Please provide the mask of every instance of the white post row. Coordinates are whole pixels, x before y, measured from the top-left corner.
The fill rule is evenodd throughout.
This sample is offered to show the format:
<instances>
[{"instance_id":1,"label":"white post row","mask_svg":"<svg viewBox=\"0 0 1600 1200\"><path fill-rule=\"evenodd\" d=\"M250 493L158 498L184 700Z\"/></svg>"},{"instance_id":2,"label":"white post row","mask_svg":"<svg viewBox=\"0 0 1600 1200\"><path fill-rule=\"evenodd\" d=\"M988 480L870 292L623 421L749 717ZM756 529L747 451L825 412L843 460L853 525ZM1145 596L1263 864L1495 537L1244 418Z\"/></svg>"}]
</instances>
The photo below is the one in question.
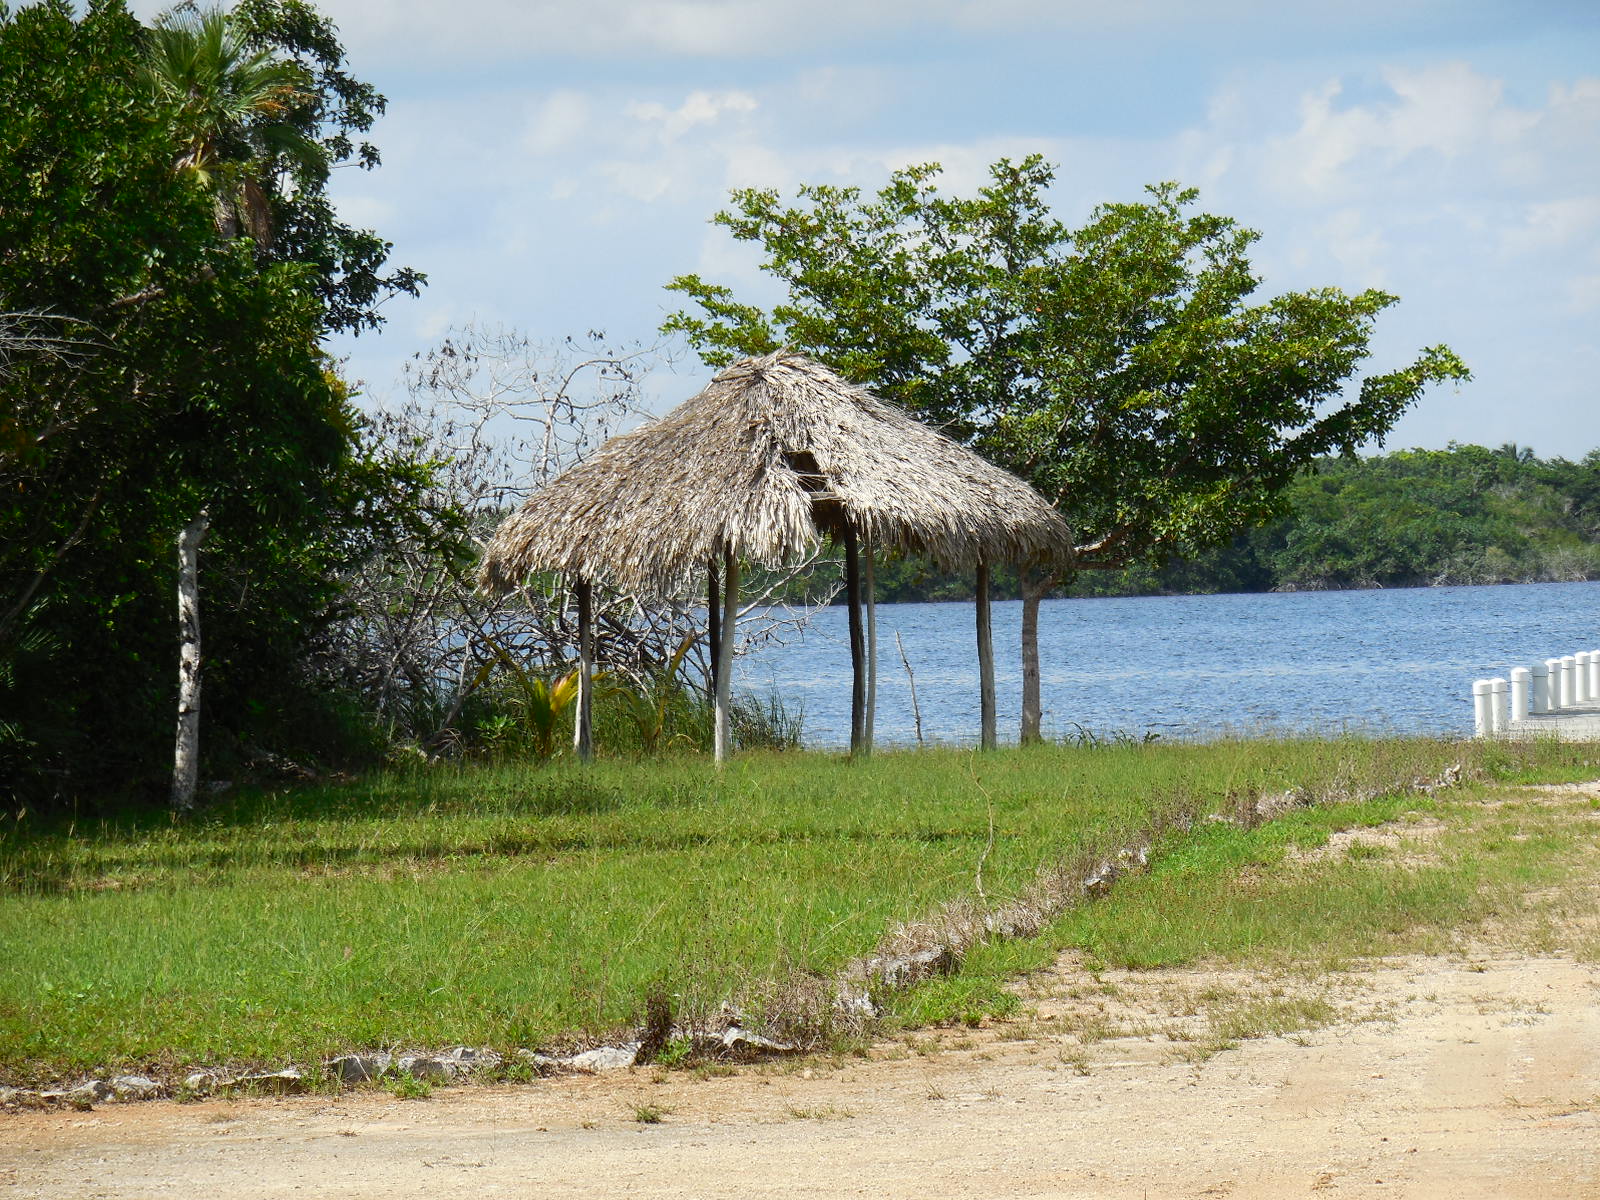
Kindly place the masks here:
<instances>
[{"instance_id":1,"label":"white post row","mask_svg":"<svg viewBox=\"0 0 1600 1200\"><path fill-rule=\"evenodd\" d=\"M1473 685L1475 735L1481 737L1508 731L1510 725L1527 721L1530 716L1548 714L1583 706L1600 705L1600 650L1589 650L1546 660L1529 668L1518 667L1511 670L1509 680L1502 678L1477 680Z\"/></svg>"}]
</instances>

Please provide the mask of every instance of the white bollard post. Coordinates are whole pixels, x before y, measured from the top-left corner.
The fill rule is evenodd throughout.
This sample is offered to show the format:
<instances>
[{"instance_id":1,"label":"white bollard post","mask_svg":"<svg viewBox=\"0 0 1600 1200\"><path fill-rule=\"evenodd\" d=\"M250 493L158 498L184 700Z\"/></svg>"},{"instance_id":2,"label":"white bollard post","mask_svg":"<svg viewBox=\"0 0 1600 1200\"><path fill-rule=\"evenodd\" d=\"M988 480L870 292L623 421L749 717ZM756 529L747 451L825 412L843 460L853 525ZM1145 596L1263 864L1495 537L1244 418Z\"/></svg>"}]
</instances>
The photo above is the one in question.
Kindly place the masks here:
<instances>
[{"instance_id":1,"label":"white bollard post","mask_svg":"<svg viewBox=\"0 0 1600 1200\"><path fill-rule=\"evenodd\" d=\"M1558 712L1561 707L1561 660L1557 658L1549 658L1545 663L1548 679L1548 712Z\"/></svg>"},{"instance_id":2,"label":"white bollard post","mask_svg":"<svg viewBox=\"0 0 1600 1200\"><path fill-rule=\"evenodd\" d=\"M1478 680L1473 683L1473 693L1475 736L1481 738L1487 736L1490 731L1492 721L1490 705L1491 701L1490 691L1491 685L1490 680Z\"/></svg>"},{"instance_id":3,"label":"white bollard post","mask_svg":"<svg viewBox=\"0 0 1600 1200\"><path fill-rule=\"evenodd\" d=\"M1576 704L1576 693L1575 689L1576 675L1576 664L1574 655L1565 655L1559 659L1561 675L1560 690L1560 704L1562 709L1572 709Z\"/></svg>"},{"instance_id":4,"label":"white bollard post","mask_svg":"<svg viewBox=\"0 0 1600 1200\"><path fill-rule=\"evenodd\" d=\"M1600 703L1600 650L1592 650L1590 654L1589 677L1589 699L1591 703Z\"/></svg>"},{"instance_id":5,"label":"white bollard post","mask_svg":"<svg viewBox=\"0 0 1600 1200\"><path fill-rule=\"evenodd\" d=\"M1544 663L1536 663L1531 669L1531 683L1530 702L1532 714L1544 714L1550 712L1549 670Z\"/></svg>"},{"instance_id":6,"label":"white bollard post","mask_svg":"<svg viewBox=\"0 0 1600 1200\"><path fill-rule=\"evenodd\" d=\"M1590 661L1588 651L1581 651L1574 654L1574 679L1573 700L1574 706L1581 706L1589 700L1588 682Z\"/></svg>"},{"instance_id":7,"label":"white bollard post","mask_svg":"<svg viewBox=\"0 0 1600 1200\"><path fill-rule=\"evenodd\" d=\"M1496 677L1490 681L1490 699L1491 703L1490 720L1490 734L1503 734L1506 730L1508 722L1508 681L1502 677Z\"/></svg>"},{"instance_id":8,"label":"white bollard post","mask_svg":"<svg viewBox=\"0 0 1600 1200\"><path fill-rule=\"evenodd\" d=\"M1530 686L1533 673L1526 667L1513 668L1510 674L1509 707L1509 723L1516 724L1526 721L1529 714Z\"/></svg>"}]
</instances>

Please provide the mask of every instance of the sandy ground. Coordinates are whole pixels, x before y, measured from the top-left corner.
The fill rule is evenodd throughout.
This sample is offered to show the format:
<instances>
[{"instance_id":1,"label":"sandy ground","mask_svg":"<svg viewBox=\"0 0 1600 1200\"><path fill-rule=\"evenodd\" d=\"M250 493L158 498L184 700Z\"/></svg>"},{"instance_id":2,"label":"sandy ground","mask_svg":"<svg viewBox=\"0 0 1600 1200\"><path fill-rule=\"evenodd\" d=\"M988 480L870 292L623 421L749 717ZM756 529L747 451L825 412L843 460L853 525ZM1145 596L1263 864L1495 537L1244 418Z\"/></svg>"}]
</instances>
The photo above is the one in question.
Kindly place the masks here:
<instances>
[{"instance_id":1,"label":"sandy ground","mask_svg":"<svg viewBox=\"0 0 1600 1200\"><path fill-rule=\"evenodd\" d=\"M1091 974L1069 956L1020 985L1023 1017L973 1030L943 1030L882 1044L864 1059L773 1063L709 1077L644 1068L510 1087L457 1087L407 1102L386 1093L109 1106L92 1111L0 1114L0 1195L43 1198L238 1197L849 1196L898 1197L1367 1197L1600 1198L1600 967L1557 956L1531 957L1486 944L1453 958L1405 958L1320 978L1214 969ZM1600 881L1585 881L1577 911L1586 922L1600 907ZM1425 824L1402 835L1423 844L1433 831ZM657 1124L637 1119L647 1107L661 1112ZM1350 838L1392 838L1393 832L1365 831Z\"/></svg>"},{"instance_id":2,"label":"sandy ground","mask_svg":"<svg viewBox=\"0 0 1600 1200\"><path fill-rule=\"evenodd\" d=\"M1085 975L1069 962L1031 982L1034 1014L1022 1020L884 1045L868 1061L774 1065L707 1079L646 1069L505 1088L452 1088L420 1102L375 1095L104 1107L91 1113L29 1113L0 1118L0 1191L24 1197L600 1196L1153 1197L1600 1197L1600 970L1557 958L1472 957L1458 960L1410 959L1340 979L1320 996L1345 1018L1314 1032L1257 1038L1214 1052L1185 1033L1196 1000L1254 1006L1304 994L1302 983L1205 972ZM1051 1025L1083 1027L1086 1011L1103 1015L1103 1036L1054 1035ZM635 1120L645 1104L667 1110L658 1125Z\"/></svg>"}]
</instances>

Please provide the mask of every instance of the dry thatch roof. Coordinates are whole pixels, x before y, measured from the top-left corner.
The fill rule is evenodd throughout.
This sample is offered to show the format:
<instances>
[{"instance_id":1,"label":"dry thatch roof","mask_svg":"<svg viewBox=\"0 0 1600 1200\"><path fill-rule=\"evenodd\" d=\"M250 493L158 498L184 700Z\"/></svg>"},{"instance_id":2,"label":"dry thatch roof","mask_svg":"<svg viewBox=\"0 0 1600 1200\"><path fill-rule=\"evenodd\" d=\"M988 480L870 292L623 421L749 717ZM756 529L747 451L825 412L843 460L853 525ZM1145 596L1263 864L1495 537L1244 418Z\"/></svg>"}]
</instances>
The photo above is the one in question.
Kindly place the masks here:
<instances>
[{"instance_id":1,"label":"dry thatch roof","mask_svg":"<svg viewBox=\"0 0 1600 1200\"><path fill-rule=\"evenodd\" d=\"M878 547L923 554L954 570L973 566L981 556L992 562L1043 562L1064 556L1070 545L1069 531L1057 513L1025 483L808 358L784 351L728 366L699 394L664 417L616 438L529 498L498 530L485 555L480 577L484 586L504 591L538 570L552 570L598 580L645 596L683 594L725 540L740 557L773 567L807 553L850 523Z\"/></svg>"}]
</instances>

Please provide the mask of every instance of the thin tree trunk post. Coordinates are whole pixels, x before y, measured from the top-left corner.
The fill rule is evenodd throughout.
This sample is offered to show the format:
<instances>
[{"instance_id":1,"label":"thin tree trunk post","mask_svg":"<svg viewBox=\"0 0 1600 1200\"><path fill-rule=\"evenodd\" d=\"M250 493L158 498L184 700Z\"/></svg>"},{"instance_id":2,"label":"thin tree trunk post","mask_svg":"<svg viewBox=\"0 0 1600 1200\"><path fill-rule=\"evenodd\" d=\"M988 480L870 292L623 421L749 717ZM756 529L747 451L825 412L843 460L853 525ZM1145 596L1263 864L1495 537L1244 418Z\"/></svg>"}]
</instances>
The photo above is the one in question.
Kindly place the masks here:
<instances>
[{"instance_id":1,"label":"thin tree trunk post","mask_svg":"<svg viewBox=\"0 0 1600 1200\"><path fill-rule=\"evenodd\" d=\"M1022 604L1021 635L1022 692L1020 742L1025 745L1041 741L1042 706L1038 635L1038 622L1041 600L1053 582L1050 573L1038 573L1024 565L1018 565Z\"/></svg>"},{"instance_id":2,"label":"thin tree trunk post","mask_svg":"<svg viewBox=\"0 0 1600 1200\"><path fill-rule=\"evenodd\" d=\"M980 746L987 751L997 746L995 691L992 634L989 591L990 583L990 569L986 560L979 560L976 574L976 627L980 688Z\"/></svg>"},{"instance_id":3,"label":"thin tree trunk post","mask_svg":"<svg viewBox=\"0 0 1600 1200\"><path fill-rule=\"evenodd\" d=\"M178 710L171 806L174 813L185 814L193 810L197 790L202 676L201 633L198 585L198 551L209 529L209 513L203 509L181 532L178 541L179 572L178 583L178 608L180 635Z\"/></svg>"},{"instance_id":4,"label":"thin tree trunk post","mask_svg":"<svg viewBox=\"0 0 1600 1200\"><path fill-rule=\"evenodd\" d=\"M850 749L852 756L864 753L866 693L866 655L865 636L862 620L862 591L861 568L857 531L846 522L843 537L845 556L849 636L852 666L852 689Z\"/></svg>"},{"instance_id":5,"label":"thin tree trunk post","mask_svg":"<svg viewBox=\"0 0 1600 1200\"><path fill-rule=\"evenodd\" d=\"M718 658L720 654L720 627L721 623L719 569L717 559L714 555L707 562L707 586L708 626L707 630L708 696L714 707L716 702L718 671Z\"/></svg>"},{"instance_id":6,"label":"thin tree trunk post","mask_svg":"<svg viewBox=\"0 0 1600 1200\"><path fill-rule=\"evenodd\" d=\"M862 538L863 560L863 578L866 613L866 689L863 738L864 751L868 756L872 753L874 741L878 648L875 595L874 550L870 535Z\"/></svg>"},{"instance_id":7,"label":"thin tree trunk post","mask_svg":"<svg viewBox=\"0 0 1600 1200\"><path fill-rule=\"evenodd\" d=\"M581 577L574 582L578 613L578 633L579 653L577 706L574 730L574 746L580 760L586 762L593 760L592 706L594 645L593 622L592 583Z\"/></svg>"},{"instance_id":8,"label":"thin tree trunk post","mask_svg":"<svg viewBox=\"0 0 1600 1200\"><path fill-rule=\"evenodd\" d=\"M724 559L723 582L723 612L720 624L716 666L716 681L714 755L718 764L725 762L732 750L731 709L731 686L734 634L737 617L739 566L737 558L731 547L725 543L723 550Z\"/></svg>"}]
</instances>

